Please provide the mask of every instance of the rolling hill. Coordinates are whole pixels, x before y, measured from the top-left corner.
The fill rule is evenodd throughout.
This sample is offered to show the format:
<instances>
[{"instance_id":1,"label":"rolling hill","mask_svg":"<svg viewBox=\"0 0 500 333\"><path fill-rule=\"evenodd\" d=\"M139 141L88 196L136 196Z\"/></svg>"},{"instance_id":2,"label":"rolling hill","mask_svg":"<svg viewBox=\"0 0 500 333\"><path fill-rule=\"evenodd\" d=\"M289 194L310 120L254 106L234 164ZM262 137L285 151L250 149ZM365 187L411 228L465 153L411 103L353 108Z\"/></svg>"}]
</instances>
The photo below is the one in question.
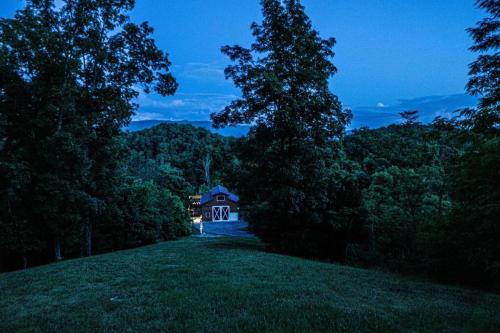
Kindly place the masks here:
<instances>
[{"instance_id":1,"label":"rolling hill","mask_svg":"<svg viewBox=\"0 0 500 333\"><path fill-rule=\"evenodd\" d=\"M242 126L228 127L219 129L215 129L212 125L210 121L190 121L186 120L178 121L156 120L144 120L140 121L132 121L129 126L125 127L124 130L127 131L134 132L150 128L163 123L182 124L187 124L191 125L195 127L199 127L204 128L214 133L217 133L224 136L229 136L238 137L245 136L249 130L249 126L241 125Z\"/></svg>"},{"instance_id":2,"label":"rolling hill","mask_svg":"<svg viewBox=\"0 0 500 333\"><path fill-rule=\"evenodd\" d=\"M375 271L313 261L265 252L263 246L258 240L233 238L191 238L87 258L66 261L23 271L0 274L0 332L288 332L497 332L500 325L500 295L474 290L436 284L428 281Z\"/></svg>"}]
</instances>

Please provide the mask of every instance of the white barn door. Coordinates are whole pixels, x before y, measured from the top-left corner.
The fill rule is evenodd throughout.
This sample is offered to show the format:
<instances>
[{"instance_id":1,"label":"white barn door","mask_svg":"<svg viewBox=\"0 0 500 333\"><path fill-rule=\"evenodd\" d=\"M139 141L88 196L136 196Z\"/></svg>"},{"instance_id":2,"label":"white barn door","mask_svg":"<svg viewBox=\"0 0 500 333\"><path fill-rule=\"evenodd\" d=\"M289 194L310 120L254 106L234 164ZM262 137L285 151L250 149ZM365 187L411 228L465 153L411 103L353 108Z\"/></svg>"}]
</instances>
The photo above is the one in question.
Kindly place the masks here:
<instances>
[{"instance_id":1,"label":"white barn door","mask_svg":"<svg viewBox=\"0 0 500 333\"><path fill-rule=\"evenodd\" d=\"M230 207L228 206L213 206L212 209L212 221L215 222L229 221L230 217Z\"/></svg>"}]
</instances>

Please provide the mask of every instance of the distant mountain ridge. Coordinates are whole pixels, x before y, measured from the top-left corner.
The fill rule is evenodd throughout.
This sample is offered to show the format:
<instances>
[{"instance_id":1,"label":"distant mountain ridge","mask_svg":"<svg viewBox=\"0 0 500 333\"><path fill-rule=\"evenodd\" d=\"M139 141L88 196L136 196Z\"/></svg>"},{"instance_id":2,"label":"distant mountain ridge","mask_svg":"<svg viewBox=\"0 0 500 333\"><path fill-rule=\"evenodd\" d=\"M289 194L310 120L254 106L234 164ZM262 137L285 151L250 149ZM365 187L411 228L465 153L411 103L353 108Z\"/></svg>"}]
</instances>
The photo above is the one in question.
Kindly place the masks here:
<instances>
[{"instance_id":1,"label":"distant mountain ridge","mask_svg":"<svg viewBox=\"0 0 500 333\"><path fill-rule=\"evenodd\" d=\"M454 95L420 97L420 98L401 100L393 104L385 105L381 103L377 106L363 107L356 107L352 108L354 117L352 122L349 127L350 130L365 126L372 128L376 128L400 122L399 112L410 110L419 110L419 121L426 123L430 123L435 117L440 116L447 118L453 117L455 111L468 107L473 107L477 105L478 99L472 96L464 94L452 94ZM132 132L150 128L162 123L189 124L196 127L201 127L224 136L229 136L240 137L248 134L250 126L246 125L241 125L234 127L228 127L221 129L215 129L210 121L186 120L162 120L152 119L150 120L133 121L123 130Z\"/></svg>"},{"instance_id":2,"label":"distant mountain ridge","mask_svg":"<svg viewBox=\"0 0 500 333\"><path fill-rule=\"evenodd\" d=\"M247 135L249 130L249 126L241 125L233 127L228 127L219 129L213 128L211 121L196 121L182 120L178 121L168 120L143 120L139 121L132 121L129 126L124 128L125 131L134 132L150 128L164 123L171 124L187 124L196 127L204 128L214 133L217 133L224 136L228 136L239 137Z\"/></svg>"},{"instance_id":3,"label":"distant mountain ridge","mask_svg":"<svg viewBox=\"0 0 500 333\"><path fill-rule=\"evenodd\" d=\"M412 99L400 100L393 104L386 105L380 104L378 106L366 107L356 107L352 109L354 118L350 126L351 129L367 126L371 128L386 126L393 123L400 123L400 118L399 113L403 111L414 110L419 110L419 121L423 123L431 123L437 116L441 116L445 118L450 118L454 116L456 111L468 107L475 107L478 103L478 98L465 94L452 94L454 95L436 96L429 96Z\"/></svg>"}]
</instances>

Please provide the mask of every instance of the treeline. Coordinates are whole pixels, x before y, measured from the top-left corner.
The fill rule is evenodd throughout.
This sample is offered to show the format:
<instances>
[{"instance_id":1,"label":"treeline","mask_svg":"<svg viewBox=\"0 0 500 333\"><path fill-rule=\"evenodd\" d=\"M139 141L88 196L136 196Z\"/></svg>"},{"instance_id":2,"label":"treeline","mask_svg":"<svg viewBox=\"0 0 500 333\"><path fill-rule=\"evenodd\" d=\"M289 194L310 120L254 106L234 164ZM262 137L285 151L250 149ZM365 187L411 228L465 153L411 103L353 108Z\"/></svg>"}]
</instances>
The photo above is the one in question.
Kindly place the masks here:
<instances>
[{"instance_id":1,"label":"treeline","mask_svg":"<svg viewBox=\"0 0 500 333\"><path fill-rule=\"evenodd\" d=\"M365 227L368 237L365 243L353 245L346 253L346 261L380 266L402 271L424 274L451 281L485 286L497 283L500 276L497 268L499 248L495 240L500 232L500 228L489 210L499 212L498 190L494 184L500 184L499 170L490 169L492 165L487 160L500 158L500 147L497 141L489 142L488 156L476 156L482 159L474 168L474 172L470 173L468 140L461 128L439 119L433 125L403 124L375 130L361 129L346 138L345 143L346 156L354 162L358 173L366 181L360 192L360 202L365 214ZM470 209L476 210L477 216L463 212ZM461 199L470 198L467 203Z\"/></svg>"},{"instance_id":2,"label":"treeline","mask_svg":"<svg viewBox=\"0 0 500 333\"><path fill-rule=\"evenodd\" d=\"M191 223L188 215L189 195L206 192L212 185L220 183L230 184L238 177L234 170L238 163L232 147L236 139L223 137L201 128L196 128L190 125L162 124L153 128L131 133L122 133L117 136L117 153L112 155L116 166L113 173L108 173L107 186L106 198L92 222L90 231L85 229L79 222L79 214L83 211L75 211L71 217L75 218L72 229L68 229L61 239L61 249L64 259L112 251L149 244L164 240L171 240L191 233ZM0 262L2 271L9 270L46 263L54 260L53 245L48 235L39 229L34 229L34 224L27 224L24 229L17 229L15 224L6 219L1 219L0 228L2 237ZM32 242L28 251L24 252L15 242L20 239Z\"/></svg>"},{"instance_id":3,"label":"treeline","mask_svg":"<svg viewBox=\"0 0 500 333\"><path fill-rule=\"evenodd\" d=\"M166 186L168 183L173 193L187 201L189 196L198 193L206 193L214 184L226 184L231 187L237 178L237 171L239 162L234 153L236 138L220 136L202 128L194 127L190 125L161 124L150 129L127 134L126 138L127 146L130 150L130 154L127 166L129 172L143 179L154 181L158 184Z\"/></svg>"},{"instance_id":4,"label":"treeline","mask_svg":"<svg viewBox=\"0 0 500 333\"><path fill-rule=\"evenodd\" d=\"M330 92L328 79L337 72L332 62L335 39L321 39L298 0L263 0L262 5L263 22L251 26L255 42L248 48L236 45L221 48L233 63L224 72L241 91L241 98L234 101L222 111L211 115L215 126L253 124L250 134L237 145L237 154L240 161L239 192L244 210L252 228L273 250L313 258L374 266L427 275L453 282L472 284L483 287L500 286L500 223L500 171L498 167L500 148L498 136L500 125L498 71L499 10L497 1L478 1L477 5L487 11L490 16L469 31L476 44L470 49L481 54L477 61L471 64L468 91L481 99L477 108L462 110L454 120L437 119L432 125L420 125L416 111L402 112L402 124L374 130L360 129L347 136L344 131L351 119L350 111L343 108L337 97Z\"/></svg>"},{"instance_id":5,"label":"treeline","mask_svg":"<svg viewBox=\"0 0 500 333\"><path fill-rule=\"evenodd\" d=\"M325 173L330 174L323 186L328 188L326 195L331 204L324 220L313 220L321 207L318 202L307 202L310 207L302 208L307 216L300 223L293 220L293 215L281 220L287 201L298 202L306 196L304 189L280 198L279 204L262 195L256 200L255 186L261 186L261 179L249 176L255 171L243 163L238 190L252 227L268 243L271 250L312 258L385 269L426 276L449 282L469 284L482 287L497 286L500 278L498 266L500 249L498 238L500 231L497 215L500 211L500 171L495 165L500 161L500 143L498 139L484 140L472 146L467 134L458 123L437 118L433 124L424 125L412 120L376 129L363 128L354 130L340 141L335 161ZM244 162L248 157L252 138L241 139L237 154ZM272 219L265 217L269 209L278 209Z\"/></svg>"}]
</instances>

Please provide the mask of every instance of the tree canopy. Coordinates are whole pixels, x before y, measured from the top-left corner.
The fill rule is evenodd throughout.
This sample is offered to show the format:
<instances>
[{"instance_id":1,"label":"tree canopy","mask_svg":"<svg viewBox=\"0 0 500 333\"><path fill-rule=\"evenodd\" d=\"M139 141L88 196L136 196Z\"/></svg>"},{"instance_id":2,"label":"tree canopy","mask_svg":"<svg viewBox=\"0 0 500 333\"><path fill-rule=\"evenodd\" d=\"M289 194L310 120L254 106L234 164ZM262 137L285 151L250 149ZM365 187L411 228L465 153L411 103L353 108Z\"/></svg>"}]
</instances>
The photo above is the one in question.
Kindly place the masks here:
<instances>
[{"instance_id":1,"label":"tree canopy","mask_svg":"<svg viewBox=\"0 0 500 333\"><path fill-rule=\"evenodd\" d=\"M323 39L313 27L300 2L295 0L280 1L276 0L263 0L262 5L263 22L259 24L253 22L251 29L255 40L249 49L239 46L223 46L222 51L234 63L226 68L225 73L242 92L242 98L235 100L221 112L211 115L216 127L231 124L248 123L254 125L246 142L241 145L242 176L246 184L239 188L243 203L254 230L274 247L290 252L301 253L311 243L294 241L327 230L334 232L332 216L334 194L339 186L333 172L338 141L351 117L350 112L344 111L337 97L329 89L329 78L338 71L331 60L334 55L332 48L336 42L333 38ZM323 251L310 248L312 255L323 255ZM325 243L317 246L324 249ZM288 237L291 241L282 241Z\"/></svg>"},{"instance_id":2,"label":"tree canopy","mask_svg":"<svg viewBox=\"0 0 500 333\"><path fill-rule=\"evenodd\" d=\"M500 47L500 5L498 0L480 0L476 1L477 7L485 10L490 16L478 22L476 27L467 29L474 41L474 45L469 50L480 54L476 61L471 64L469 73L470 79L466 88L469 93L480 97L480 102L477 109L467 109L463 112L467 120L466 125L483 133L498 135L500 123L500 54L498 51Z\"/></svg>"},{"instance_id":3,"label":"tree canopy","mask_svg":"<svg viewBox=\"0 0 500 333\"><path fill-rule=\"evenodd\" d=\"M93 231L102 220L111 199L121 186L120 161L122 154L120 135L122 126L128 123L137 106L134 101L139 88L147 92L153 90L162 95L170 95L176 91L177 84L169 70L170 63L166 54L157 47L151 36L153 29L147 22L136 24L131 21L127 13L134 7L134 0L66 0L57 9L53 0L29 0L23 9L18 11L13 19L0 19L0 98L2 145L0 152L2 223L9 232L1 233L4 240L17 245L17 253L25 260L30 252L44 253L45 244L51 243L52 255L45 253L45 257L63 258L62 248L67 247L69 252L78 252L76 244L80 244L82 253L91 254Z\"/></svg>"}]
</instances>

